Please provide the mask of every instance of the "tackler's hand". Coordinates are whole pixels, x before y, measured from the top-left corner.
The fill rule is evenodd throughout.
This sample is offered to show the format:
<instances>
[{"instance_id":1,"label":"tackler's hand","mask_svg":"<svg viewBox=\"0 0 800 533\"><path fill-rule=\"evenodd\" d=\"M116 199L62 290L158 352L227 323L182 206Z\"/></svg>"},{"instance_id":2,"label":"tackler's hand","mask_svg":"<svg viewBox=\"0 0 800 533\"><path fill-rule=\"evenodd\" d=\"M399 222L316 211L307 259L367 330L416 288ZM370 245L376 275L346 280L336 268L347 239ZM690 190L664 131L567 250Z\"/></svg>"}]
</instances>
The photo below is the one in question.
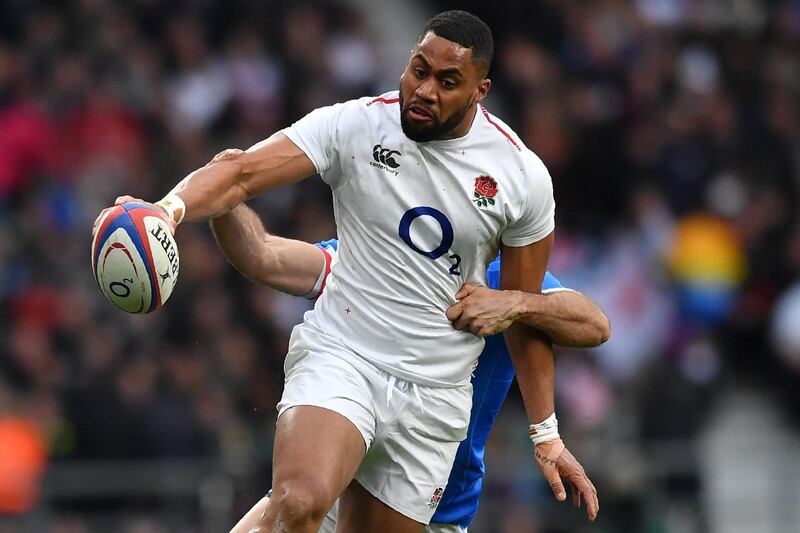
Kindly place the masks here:
<instances>
[{"instance_id":1,"label":"tackler's hand","mask_svg":"<svg viewBox=\"0 0 800 533\"><path fill-rule=\"evenodd\" d=\"M582 466L566 448L561 439L556 439L538 444L533 448L538 467L549 484L557 500L563 502L566 498L566 492L561 478L565 479L571 486L573 504L578 509L581 505L581 498L585 501L589 520L594 521L599 511L599 501L597 491L593 484L586 474Z\"/></svg>"},{"instance_id":2,"label":"tackler's hand","mask_svg":"<svg viewBox=\"0 0 800 533\"><path fill-rule=\"evenodd\" d=\"M495 290L467 283L463 285L455 297L458 301L447 309L446 316L452 322L455 329L462 330L467 330L478 336L484 337L500 333L512 325L517 315L519 296L516 291L505 291Z\"/></svg>"}]
</instances>

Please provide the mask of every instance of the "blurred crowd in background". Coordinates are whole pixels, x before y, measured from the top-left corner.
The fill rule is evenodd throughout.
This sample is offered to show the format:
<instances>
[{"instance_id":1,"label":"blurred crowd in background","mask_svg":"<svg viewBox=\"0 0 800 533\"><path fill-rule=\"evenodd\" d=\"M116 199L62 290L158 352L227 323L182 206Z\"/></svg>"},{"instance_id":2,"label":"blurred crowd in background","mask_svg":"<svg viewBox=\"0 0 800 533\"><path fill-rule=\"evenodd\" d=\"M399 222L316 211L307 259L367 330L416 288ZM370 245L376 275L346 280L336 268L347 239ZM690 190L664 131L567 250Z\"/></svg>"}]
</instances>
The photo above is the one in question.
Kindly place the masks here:
<instances>
[{"instance_id":1,"label":"blurred crowd in background","mask_svg":"<svg viewBox=\"0 0 800 533\"><path fill-rule=\"evenodd\" d=\"M103 299L92 277L89 256L91 222L121 193L156 201L186 174L226 147L247 147L317 107L397 88L401 65L387 75L375 5L326 2L136 0L132 2L8 0L0 4L0 530L72 533L211 531L193 495L105 493L98 477L75 482L99 485L80 498L48 477L73 465L196 460L225 483L212 494L227 502L221 523L228 527L269 489L272 436L288 334L310 304L252 284L227 265L204 224L182 226L177 235L182 265L177 289L165 307L149 316L125 315ZM507 122L546 163L554 180L558 234L549 269L563 282L595 299L611 318L612 338L598 349L557 351L557 409L565 441L596 482L603 506L595 531L718 531L706 458L724 456L721 449L701 447L728 400L752 393L763 400L753 417L773 416L792 438L800 407L800 3L793 1L719 0L543 1L533 2L429 2L418 4L425 16L456 6L479 14L494 30L496 49L488 108ZM488 479L474 532L588 531L583 514L555 503L535 468L519 396L513 390L487 452ZM272 232L312 242L335 235L329 189L315 177L251 202Z\"/></svg>"}]
</instances>

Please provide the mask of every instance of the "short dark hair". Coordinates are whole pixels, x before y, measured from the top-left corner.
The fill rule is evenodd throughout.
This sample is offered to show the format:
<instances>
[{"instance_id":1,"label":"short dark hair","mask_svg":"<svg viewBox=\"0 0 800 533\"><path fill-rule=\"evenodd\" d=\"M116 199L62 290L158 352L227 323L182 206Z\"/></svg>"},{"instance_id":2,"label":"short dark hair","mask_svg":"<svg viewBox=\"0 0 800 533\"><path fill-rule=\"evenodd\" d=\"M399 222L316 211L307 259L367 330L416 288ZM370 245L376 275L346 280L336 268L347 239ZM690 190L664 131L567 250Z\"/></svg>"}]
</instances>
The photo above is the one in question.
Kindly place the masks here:
<instances>
[{"instance_id":1,"label":"short dark hair","mask_svg":"<svg viewBox=\"0 0 800 533\"><path fill-rule=\"evenodd\" d=\"M491 66L494 50L493 37L490 29L486 23L476 16L468 12L460 10L450 10L439 13L429 20L418 37L417 43L421 42L429 31L438 36L456 43L472 50L473 62L479 62L484 63L486 74Z\"/></svg>"}]
</instances>

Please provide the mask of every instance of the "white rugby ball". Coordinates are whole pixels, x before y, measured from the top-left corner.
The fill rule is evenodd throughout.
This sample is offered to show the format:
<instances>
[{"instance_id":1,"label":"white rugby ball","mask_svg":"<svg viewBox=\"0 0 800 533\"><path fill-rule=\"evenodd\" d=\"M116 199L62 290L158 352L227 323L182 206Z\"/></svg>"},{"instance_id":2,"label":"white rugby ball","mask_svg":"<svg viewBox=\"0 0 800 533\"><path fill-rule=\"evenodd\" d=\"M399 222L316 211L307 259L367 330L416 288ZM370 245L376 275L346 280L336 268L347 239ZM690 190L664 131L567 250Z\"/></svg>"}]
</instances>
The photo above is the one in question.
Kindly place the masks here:
<instances>
[{"instance_id":1,"label":"white rugby ball","mask_svg":"<svg viewBox=\"0 0 800 533\"><path fill-rule=\"evenodd\" d=\"M172 293L179 273L179 256L177 246L167 223L148 205L136 202L127 202L108 210L100 222L92 243L92 261L94 276L103 295L118 308L130 313L149 313L163 305Z\"/></svg>"}]
</instances>

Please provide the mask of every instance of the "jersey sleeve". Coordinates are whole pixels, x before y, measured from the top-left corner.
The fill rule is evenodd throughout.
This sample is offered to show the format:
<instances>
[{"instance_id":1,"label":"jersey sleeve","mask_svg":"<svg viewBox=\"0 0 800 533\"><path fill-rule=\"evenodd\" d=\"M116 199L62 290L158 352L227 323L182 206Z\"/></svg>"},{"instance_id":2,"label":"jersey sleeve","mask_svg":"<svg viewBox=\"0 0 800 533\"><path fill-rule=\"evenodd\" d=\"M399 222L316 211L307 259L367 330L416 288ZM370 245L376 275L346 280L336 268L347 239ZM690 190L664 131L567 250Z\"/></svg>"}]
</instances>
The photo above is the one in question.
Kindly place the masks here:
<instances>
[{"instance_id":1,"label":"jersey sleeve","mask_svg":"<svg viewBox=\"0 0 800 533\"><path fill-rule=\"evenodd\" d=\"M561 289L563 287L559 280L547 270L541 286L542 291L557 289Z\"/></svg>"},{"instance_id":2,"label":"jersey sleeve","mask_svg":"<svg viewBox=\"0 0 800 533\"><path fill-rule=\"evenodd\" d=\"M332 239L316 243L316 246L321 249L325 257L325 262L314 286L309 292L303 295L304 298L312 300L318 298L324 290L328 277L330 274L332 264L338 249L338 239Z\"/></svg>"},{"instance_id":3,"label":"jersey sleeve","mask_svg":"<svg viewBox=\"0 0 800 533\"><path fill-rule=\"evenodd\" d=\"M488 287L492 289L499 290L500 288L500 260L499 255L491 262L487 268L487 281Z\"/></svg>"},{"instance_id":4,"label":"jersey sleeve","mask_svg":"<svg viewBox=\"0 0 800 533\"><path fill-rule=\"evenodd\" d=\"M559 280L552 274L548 271L547 271L543 280L541 289L543 294L562 291L571 291L572 289L563 286Z\"/></svg>"},{"instance_id":5,"label":"jersey sleeve","mask_svg":"<svg viewBox=\"0 0 800 533\"><path fill-rule=\"evenodd\" d=\"M318 247L326 250L334 256L338 250L338 239L329 239L331 240L322 241L315 244Z\"/></svg>"},{"instance_id":6,"label":"jersey sleeve","mask_svg":"<svg viewBox=\"0 0 800 533\"><path fill-rule=\"evenodd\" d=\"M338 149L339 143L337 139L339 125L346 108L346 104L335 104L335 105L318 108L281 131L305 153L314 165L317 172L328 185L335 186L330 180L332 175L338 174L328 172L338 163Z\"/></svg>"},{"instance_id":7,"label":"jersey sleeve","mask_svg":"<svg viewBox=\"0 0 800 533\"><path fill-rule=\"evenodd\" d=\"M573 290L563 286L559 280L549 271L546 271L542 284L541 289L542 294L553 292ZM494 259L487 268L487 281L489 288L499 290L500 288L500 257Z\"/></svg>"},{"instance_id":8,"label":"jersey sleeve","mask_svg":"<svg viewBox=\"0 0 800 533\"><path fill-rule=\"evenodd\" d=\"M555 205L552 182L550 175L543 163L531 152L526 167L528 182L524 190L521 210L517 217L509 223L501 237L503 244L514 247L522 247L542 240L554 230L555 224L554 219Z\"/></svg>"}]
</instances>

